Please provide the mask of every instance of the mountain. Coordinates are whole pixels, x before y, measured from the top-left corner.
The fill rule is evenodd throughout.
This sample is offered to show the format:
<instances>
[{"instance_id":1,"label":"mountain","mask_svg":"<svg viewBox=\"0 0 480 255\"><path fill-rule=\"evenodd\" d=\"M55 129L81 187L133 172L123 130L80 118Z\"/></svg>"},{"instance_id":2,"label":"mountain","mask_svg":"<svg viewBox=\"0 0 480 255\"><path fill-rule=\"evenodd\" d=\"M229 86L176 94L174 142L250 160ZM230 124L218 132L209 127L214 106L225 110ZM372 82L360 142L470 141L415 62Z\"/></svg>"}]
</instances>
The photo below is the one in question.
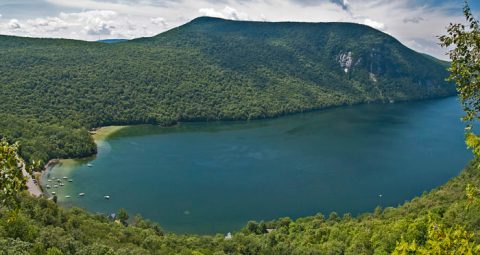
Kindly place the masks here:
<instances>
[{"instance_id":1,"label":"mountain","mask_svg":"<svg viewBox=\"0 0 480 255\"><path fill-rule=\"evenodd\" d=\"M345 23L304 23L284 22L278 23L233 21L214 18L200 17L187 24L153 37L112 44L56 39L40 39L0 36L0 89L0 136L22 142L22 155L28 159L43 159L85 156L95 152L95 146L87 130L100 126L144 123L170 125L180 121L230 120L264 118L335 106L363 103L377 103L443 97L455 94L454 85L446 82L446 63L407 48L393 37L364 25Z\"/></svg>"}]
</instances>

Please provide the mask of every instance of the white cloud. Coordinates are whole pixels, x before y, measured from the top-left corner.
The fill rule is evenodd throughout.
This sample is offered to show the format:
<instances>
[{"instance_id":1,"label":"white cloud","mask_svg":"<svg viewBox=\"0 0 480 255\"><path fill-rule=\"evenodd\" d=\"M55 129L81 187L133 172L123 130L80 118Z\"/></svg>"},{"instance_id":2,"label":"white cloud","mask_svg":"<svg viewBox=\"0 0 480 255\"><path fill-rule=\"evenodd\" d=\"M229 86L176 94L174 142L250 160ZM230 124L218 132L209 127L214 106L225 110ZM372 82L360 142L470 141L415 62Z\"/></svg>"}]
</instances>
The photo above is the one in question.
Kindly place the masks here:
<instances>
[{"instance_id":1,"label":"white cloud","mask_svg":"<svg viewBox=\"0 0 480 255\"><path fill-rule=\"evenodd\" d=\"M417 23L417 24L424 20L424 18L420 17L410 17L408 18L404 18L403 21L405 23Z\"/></svg>"},{"instance_id":2,"label":"white cloud","mask_svg":"<svg viewBox=\"0 0 480 255\"><path fill-rule=\"evenodd\" d=\"M216 9L210 8L200 8L198 12L203 16L215 17L220 18L225 18L224 14L215 10Z\"/></svg>"},{"instance_id":3,"label":"white cloud","mask_svg":"<svg viewBox=\"0 0 480 255\"><path fill-rule=\"evenodd\" d=\"M379 30L383 30L385 29L385 25L383 23L372 20L367 18L367 19L364 20L363 24L367 25L368 26L372 27Z\"/></svg>"},{"instance_id":4,"label":"white cloud","mask_svg":"<svg viewBox=\"0 0 480 255\"><path fill-rule=\"evenodd\" d=\"M88 35L112 35L115 28L116 19L119 15L113 11L97 10L95 11L89 11L77 13L61 13L59 18L74 26L79 25L83 27L83 31Z\"/></svg>"},{"instance_id":5,"label":"white cloud","mask_svg":"<svg viewBox=\"0 0 480 255\"><path fill-rule=\"evenodd\" d=\"M240 12L236 9L229 6L226 6L223 10L219 11L216 10L212 8L200 8L198 12L203 16L205 16L221 18L233 20L250 20L249 15L243 12Z\"/></svg>"},{"instance_id":6,"label":"white cloud","mask_svg":"<svg viewBox=\"0 0 480 255\"><path fill-rule=\"evenodd\" d=\"M162 17L155 17L157 18L152 18L150 19L152 24L159 26L161 26L165 28L167 27L167 24L164 18Z\"/></svg>"},{"instance_id":7,"label":"white cloud","mask_svg":"<svg viewBox=\"0 0 480 255\"><path fill-rule=\"evenodd\" d=\"M73 8L77 8L81 10L111 10L120 13L135 15L140 15L147 16L158 15L158 13L165 12L170 7L174 6L175 2L171 2L171 6L169 1L166 1L167 4L162 6L162 5L155 4L151 1L134 1L129 3L129 1L110 1L88 0L44 0L50 4L51 4L63 7Z\"/></svg>"},{"instance_id":8,"label":"white cloud","mask_svg":"<svg viewBox=\"0 0 480 255\"><path fill-rule=\"evenodd\" d=\"M250 19L247 13L237 11L236 9L229 6L226 6L223 10L222 12L226 14L225 15L227 19L238 20L248 20Z\"/></svg>"},{"instance_id":9,"label":"white cloud","mask_svg":"<svg viewBox=\"0 0 480 255\"><path fill-rule=\"evenodd\" d=\"M8 28L12 30L17 30L21 28L21 26L18 20L16 19L13 19L9 20L9 21L7 25Z\"/></svg>"},{"instance_id":10,"label":"white cloud","mask_svg":"<svg viewBox=\"0 0 480 255\"><path fill-rule=\"evenodd\" d=\"M159 33L165 30L167 26L166 20L160 18L150 19L146 18L140 22L133 20L127 15L108 10L90 10L92 11L75 12L71 13L63 12L55 17L34 18L21 21L13 19L3 25L0 21L0 31L4 34L21 35L37 37L50 37L95 40L109 38L132 38L144 36L151 36ZM150 27L146 25L146 23L150 24Z\"/></svg>"},{"instance_id":11,"label":"white cloud","mask_svg":"<svg viewBox=\"0 0 480 255\"><path fill-rule=\"evenodd\" d=\"M33 28L34 29L36 29L47 32L52 32L61 30L66 29L68 28L69 24L63 20L57 17L48 17L46 18L39 18L27 20L27 24Z\"/></svg>"}]
</instances>

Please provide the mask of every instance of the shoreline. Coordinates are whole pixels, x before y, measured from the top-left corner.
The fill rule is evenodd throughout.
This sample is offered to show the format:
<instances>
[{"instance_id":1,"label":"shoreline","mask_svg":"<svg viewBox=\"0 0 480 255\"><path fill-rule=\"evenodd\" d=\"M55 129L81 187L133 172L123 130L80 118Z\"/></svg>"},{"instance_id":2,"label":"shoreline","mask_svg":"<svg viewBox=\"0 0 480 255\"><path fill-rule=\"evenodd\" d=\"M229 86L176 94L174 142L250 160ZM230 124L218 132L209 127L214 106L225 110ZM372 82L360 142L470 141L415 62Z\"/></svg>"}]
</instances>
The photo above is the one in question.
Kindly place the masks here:
<instances>
[{"instance_id":1,"label":"shoreline","mask_svg":"<svg viewBox=\"0 0 480 255\"><path fill-rule=\"evenodd\" d=\"M400 100L392 102L379 101L367 102L358 102L351 104L334 105L323 107L309 109L295 112L291 112L262 118L254 118L249 120L243 119L236 120L232 119L216 120L214 121L246 121L270 119L274 119L297 114L301 114L313 112L329 110L329 109L353 106L367 104L396 104L412 102L416 102L445 99L452 97L458 97L458 93L454 95L447 95L431 98L423 98L407 100ZM113 134L122 129L137 125L152 125L150 124L133 124L131 125L117 125L105 126L91 129L89 132L95 143L103 141L107 139ZM43 170L34 175L37 182L36 186L42 191L42 195L46 194L42 188L42 184L43 175L49 171L56 165L63 162L61 161L80 159L78 158L57 159L59 158L49 160ZM181 123L208 122L208 120L192 120L190 121L177 121L171 125L165 127L177 125ZM95 156L98 152L96 153L84 158ZM34 195L33 193L29 191L30 194Z\"/></svg>"},{"instance_id":2,"label":"shoreline","mask_svg":"<svg viewBox=\"0 0 480 255\"><path fill-rule=\"evenodd\" d=\"M33 176L36 180L38 182L34 184L31 176L27 184L28 191L32 196L37 197L48 194L42 188L44 183L42 182L44 175L48 173L54 167L59 164L62 164L62 161L71 160L73 159L50 159L41 171L34 174ZM104 126L106 127L101 127L91 130L90 133L95 143L106 140L110 136L116 132L129 126Z\"/></svg>"}]
</instances>

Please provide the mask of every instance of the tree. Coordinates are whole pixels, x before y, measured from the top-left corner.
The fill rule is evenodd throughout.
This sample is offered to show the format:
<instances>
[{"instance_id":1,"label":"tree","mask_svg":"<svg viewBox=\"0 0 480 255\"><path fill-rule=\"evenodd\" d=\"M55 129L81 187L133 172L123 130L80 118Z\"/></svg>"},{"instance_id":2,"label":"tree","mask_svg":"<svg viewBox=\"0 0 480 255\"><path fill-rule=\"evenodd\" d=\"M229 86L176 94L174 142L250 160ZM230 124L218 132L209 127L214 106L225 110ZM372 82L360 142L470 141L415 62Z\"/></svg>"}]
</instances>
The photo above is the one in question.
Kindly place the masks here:
<instances>
[{"instance_id":1,"label":"tree","mask_svg":"<svg viewBox=\"0 0 480 255\"><path fill-rule=\"evenodd\" d=\"M129 218L129 216L127 212L124 208L120 208L122 209L119 209L118 213L118 217L121 223L125 225L127 225L127 221Z\"/></svg>"},{"instance_id":2,"label":"tree","mask_svg":"<svg viewBox=\"0 0 480 255\"><path fill-rule=\"evenodd\" d=\"M46 255L63 255L64 253L59 249L55 247L51 247L53 248L49 248L46 253Z\"/></svg>"},{"instance_id":3,"label":"tree","mask_svg":"<svg viewBox=\"0 0 480 255\"><path fill-rule=\"evenodd\" d=\"M255 221L248 221L247 224L246 228L247 232L253 234L257 234L258 232L258 223Z\"/></svg>"},{"instance_id":4,"label":"tree","mask_svg":"<svg viewBox=\"0 0 480 255\"><path fill-rule=\"evenodd\" d=\"M467 1L465 0L464 13L468 25L460 24L450 24L447 30L447 34L439 38L443 47L454 47L448 53L452 61L449 69L451 74L448 80L455 81L465 114L462 120L466 122L466 144L473 152L476 157L480 157L480 137L474 133L473 126L476 121L480 120L480 25L473 15ZM398 243L393 254L473 254L479 254L480 250L480 246L475 242L473 233L466 231L462 226L455 225L449 229L431 220L429 226L426 242L422 243L415 240L408 242L403 239ZM469 204L478 202L479 189L469 184L466 189L466 194Z\"/></svg>"},{"instance_id":5,"label":"tree","mask_svg":"<svg viewBox=\"0 0 480 255\"><path fill-rule=\"evenodd\" d=\"M480 250L480 245L476 244L473 239L474 238L474 234L467 231L460 226L456 226L451 228L446 228L439 224L431 223L430 224L427 236L427 241L422 245L418 244L415 240L411 243L407 242L403 239L397 243L395 250L392 254L397 255L417 254L419 255L436 254L440 255L459 254L479 254Z\"/></svg>"},{"instance_id":6,"label":"tree","mask_svg":"<svg viewBox=\"0 0 480 255\"><path fill-rule=\"evenodd\" d=\"M466 195L469 203L468 205L470 206L474 204L479 205L480 205L480 188L476 187L471 184L468 184L466 188Z\"/></svg>"},{"instance_id":7,"label":"tree","mask_svg":"<svg viewBox=\"0 0 480 255\"><path fill-rule=\"evenodd\" d=\"M474 17L467 0L465 0L464 13L466 19L467 25L461 24L452 24L448 27L446 35L440 37L441 45L445 47L453 47L448 54L452 60L450 70L451 75L449 79L455 81L465 113L463 119L466 123L466 145L473 150L475 157L480 158L480 136L474 133L474 125L480 121L480 22ZM470 184L466 187L466 195L470 204L480 204L480 189ZM476 168L480 168L479 164Z\"/></svg>"},{"instance_id":8,"label":"tree","mask_svg":"<svg viewBox=\"0 0 480 255\"><path fill-rule=\"evenodd\" d=\"M480 158L480 137L474 133L473 126L475 122L480 120L480 26L479 22L473 15L467 0L465 0L464 13L468 25L460 24L450 24L447 30L447 34L439 38L443 47L454 47L448 53L452 61L449 69L450 73L449 81L455 81L457 89L464 110L466 114L463 119L466 123L466 143L476 156Z\"/></svg>"},{"instance_id":9,"label":"tree","mask_svg":"<svg viewBox=\"0 0 480 255\"><path fill-rule=\"evenodd\" d=\"M16 195L25 188L26 177L24 177L21 169L24 164L23 160L18 156L18 151L19 147L18 143L13 144L9 144L6 140L0 140L0 205L6 206L10 206L14 204Z\"/></svg>"},{"instance_id":10,"label":"tree","mask_svg":"<svg viewBox=\"0 0 480 255\"><path fill-rule=\"evenodd\" d=\"M30 243L15 239L0 239L0 254L11 255L27 255L30 253L28 252L31 247Z\"/></svg>"}]
</instances>

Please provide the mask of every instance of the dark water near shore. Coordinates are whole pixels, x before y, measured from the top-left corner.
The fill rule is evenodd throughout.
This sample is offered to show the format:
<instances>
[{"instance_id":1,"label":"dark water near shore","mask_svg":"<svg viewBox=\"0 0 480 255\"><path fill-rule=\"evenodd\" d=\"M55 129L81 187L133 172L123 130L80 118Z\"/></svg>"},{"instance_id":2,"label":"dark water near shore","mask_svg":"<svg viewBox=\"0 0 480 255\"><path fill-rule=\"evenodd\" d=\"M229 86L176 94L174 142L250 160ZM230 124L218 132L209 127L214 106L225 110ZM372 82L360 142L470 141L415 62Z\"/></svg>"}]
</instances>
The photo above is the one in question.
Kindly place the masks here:
<instances>
[{"instance_id":1,"label":"dark water near shore","mask_svg":"<svg viewBox=\"0 0 480 255\"><path fill-rule=\"evenodd\" d=\"M459 173L471 157L463 142L463 127L460 121L462 112L456 98L385 105L362 105L289 116L276 119L245 122L190 123L168 128L141 126L123 129L100 144L97 159L67 162L52 169L51 177L67 176L75 181L55 190L61 204L80 206L94 212L111 213L123 207L132 215L139 213L144 217L158 222L167 230L183 233L209 233L234 231L245 225L248 220L268 220L286 216L293 218L334 211L341 213L350 212L354 214L371 211L377 206L395 206L442 184ZM81 192L87 193L83 198L76 195ZM110 200L104 200L104 195L112 196Z\"/></svg>"}]
</instances>

